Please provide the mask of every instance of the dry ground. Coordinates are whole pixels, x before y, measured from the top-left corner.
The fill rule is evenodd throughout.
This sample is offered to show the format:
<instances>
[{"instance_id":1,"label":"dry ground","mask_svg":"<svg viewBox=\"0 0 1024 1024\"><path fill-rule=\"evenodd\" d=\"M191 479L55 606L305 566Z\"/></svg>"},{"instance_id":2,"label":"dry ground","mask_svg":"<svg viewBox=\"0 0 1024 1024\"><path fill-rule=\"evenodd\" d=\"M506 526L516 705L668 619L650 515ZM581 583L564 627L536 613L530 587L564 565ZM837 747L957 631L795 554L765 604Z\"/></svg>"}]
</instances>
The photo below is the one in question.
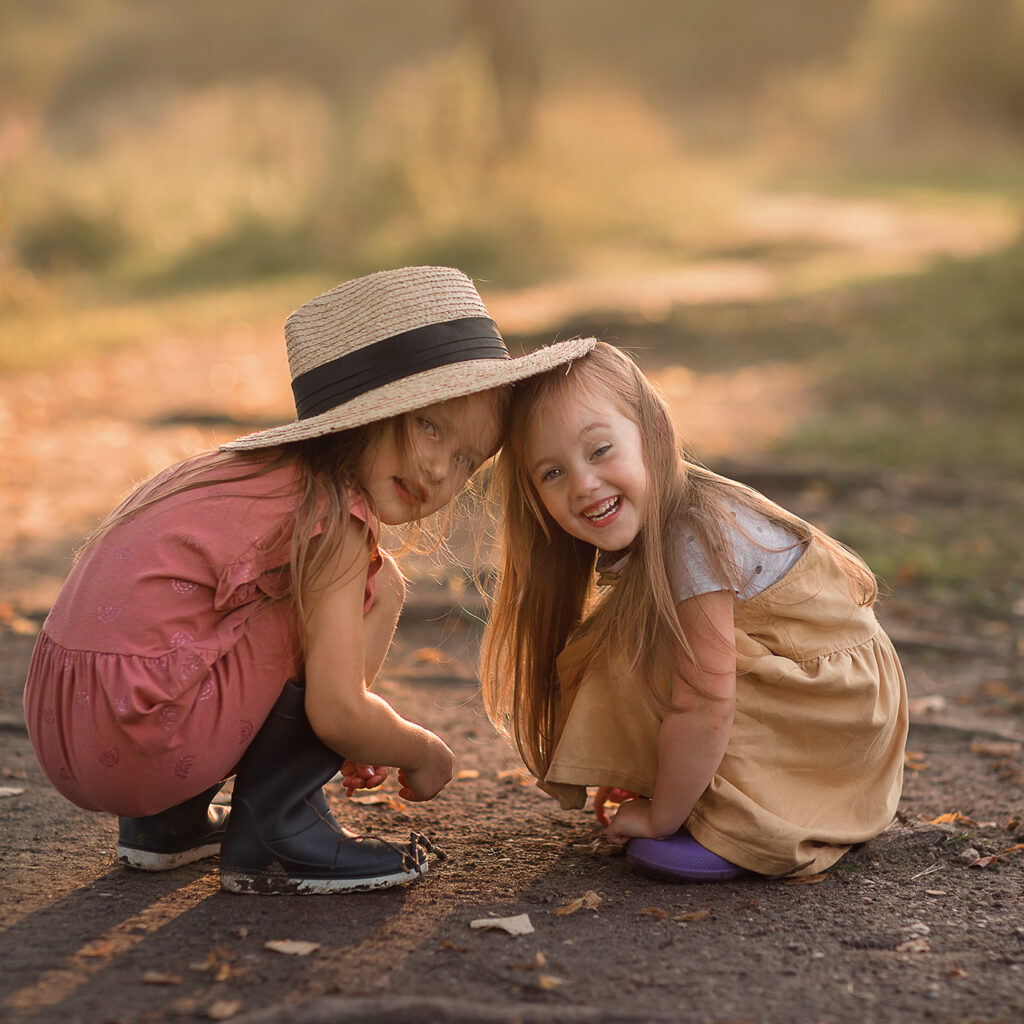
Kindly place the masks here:
<instances>
[{"instance_id":1,"label":"dry ground","mask_svg":"<svg viewBox=\"0 0 1024 1024\"><path fill-rule=\"evenodd\" d=\"M382 833L425 832L441 850L426 879L402 890L339 898L230 896L219 892L215 861L152 877L113 866L114 819L78 811L52 792L34 762L20 718L20 690L33 638L66 571L72 546L129 485L186 451L290 415L282 349L277 329L241 329L225 337L157 340L108 360L0 381L0 432L5 447L0 505L7 527L0 541L0 862L4 870L0 902L0 1015L13 1021L122 1022L227 1019L250 1021L518 1021L869 1022L942 1021L984 1024L1018 1021L1024 1012L1024 851L1020 701L1010 677L1006 641L937 627L923 614L888 621L905 661L915 711L905 794L894 827L809 884L754 879L703 887L660 883L631 874L623 859L595 851L593 819L583 812L562 812L531 785L482 714L473 673L477 630L461 573L415 562L416 582L381 689L405 713L440 732L458 754L460 777L429 805L406 805L386 786L383 802L354 803L331 791L347 821ZM733 457L780 501L809 508L823 492L778 473L761 456L787 421L744 415L742 439L721 413L741 398L755 408L761 387L789 387L781 416L794 418L810 400L795 366L699 380L683 369L663 371L665 390L686 405L690 439L699 450ZM527 914L535 931L520 937L469 928L473 919ZM316 944L305 956L275 953L265 943L285 939ZM558 912L593 893L579 910Z\"/></svg>"}]
</instances>

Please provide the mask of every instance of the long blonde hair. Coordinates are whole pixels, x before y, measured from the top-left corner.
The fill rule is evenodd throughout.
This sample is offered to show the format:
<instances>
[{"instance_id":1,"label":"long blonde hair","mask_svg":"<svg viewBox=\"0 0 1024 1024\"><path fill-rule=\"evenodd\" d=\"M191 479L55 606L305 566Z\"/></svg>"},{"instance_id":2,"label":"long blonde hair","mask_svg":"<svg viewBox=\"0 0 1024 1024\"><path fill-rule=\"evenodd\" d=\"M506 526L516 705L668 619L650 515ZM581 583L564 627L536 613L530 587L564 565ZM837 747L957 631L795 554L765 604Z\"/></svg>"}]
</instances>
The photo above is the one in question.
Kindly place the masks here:
<instances>
[{"instance_id":1,"label":"long blonde hair","mask_svg":"<svg viewBox=\"0 0 1024 1024\"><path fill-rule=\"evenodd\" d=\"M665 706L658 692L668 692L665 683L693 653L678 620L668 568L671 564L677 581L686 581L688 567L673 555L678 524L684 521L700 542L715 573L729 589L742 591L746 582L734 560L726 523L736 524L728 511L738 505L754 510L804 541L813 538L827 547L848 576L857 602L868 606L877 598L877 584L868 566L841 544L746 486L716 474L687 457L678 440L668 408L635 363L618 349L600 342L593 351L570 365L521 382L514 388L508 440L495 463L493 489L500 504L501 546L495 594L483 643L481 674L485 707L495 726L513 739L531 772L542 778L551 759L557 696L556 659L574 632L593 633L622 658L616 666L645 680L641 694ZM549 400L567 395L578 401L608 399L639 428L648 489L642 525L617 585L598 598L595 582L597 548L562 531L542 505L528 473L525 451L531 416Z\"/></svg>"}]
</instances>

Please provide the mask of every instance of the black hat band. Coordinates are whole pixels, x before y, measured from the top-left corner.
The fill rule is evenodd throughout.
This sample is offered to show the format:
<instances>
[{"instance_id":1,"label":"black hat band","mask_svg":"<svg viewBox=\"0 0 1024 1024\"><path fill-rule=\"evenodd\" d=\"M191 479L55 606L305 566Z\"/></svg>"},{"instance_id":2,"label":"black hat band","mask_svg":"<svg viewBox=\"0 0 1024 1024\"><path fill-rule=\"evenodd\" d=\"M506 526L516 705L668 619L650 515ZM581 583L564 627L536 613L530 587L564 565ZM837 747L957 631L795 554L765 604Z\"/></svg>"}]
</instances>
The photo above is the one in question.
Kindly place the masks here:
<instances>
[{"instance_id":1,"label":"black hat band","mask_svg":"<svg viewBox=\"0 0 1024 1024\"><path fill-rule=\"evenodd\" d=\"M323 413L372 390L424 371L449 364L482 359L508 360L510 356L494 321L486 317L467 317L417 328L386 338L304 372L291 381L298 419L303 420Z\"/></svg>"}]
</instances>

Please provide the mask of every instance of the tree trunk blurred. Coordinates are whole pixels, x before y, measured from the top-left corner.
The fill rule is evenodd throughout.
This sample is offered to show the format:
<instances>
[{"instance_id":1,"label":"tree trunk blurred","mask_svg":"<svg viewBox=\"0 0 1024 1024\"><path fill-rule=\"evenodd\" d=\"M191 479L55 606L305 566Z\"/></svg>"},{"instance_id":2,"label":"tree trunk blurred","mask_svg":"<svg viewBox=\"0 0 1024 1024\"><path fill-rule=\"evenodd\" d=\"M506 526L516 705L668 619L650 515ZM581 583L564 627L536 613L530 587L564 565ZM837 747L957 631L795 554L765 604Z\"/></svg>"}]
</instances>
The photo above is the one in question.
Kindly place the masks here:
<instances>
[{"instance_id":1,"label":"tree trunk blurred","mask_svg":"<svg viewBox=\"0 0 1024 1024\"><path fill-rule=\"evenodd\" d=\"M467 34L478 43L493 73L501 121L501 136L504 150L513 152L522 148L530 137L539 86L539 62L528 1L520 0L463 0L463 16Z\"/></svg>"}]
</instances>

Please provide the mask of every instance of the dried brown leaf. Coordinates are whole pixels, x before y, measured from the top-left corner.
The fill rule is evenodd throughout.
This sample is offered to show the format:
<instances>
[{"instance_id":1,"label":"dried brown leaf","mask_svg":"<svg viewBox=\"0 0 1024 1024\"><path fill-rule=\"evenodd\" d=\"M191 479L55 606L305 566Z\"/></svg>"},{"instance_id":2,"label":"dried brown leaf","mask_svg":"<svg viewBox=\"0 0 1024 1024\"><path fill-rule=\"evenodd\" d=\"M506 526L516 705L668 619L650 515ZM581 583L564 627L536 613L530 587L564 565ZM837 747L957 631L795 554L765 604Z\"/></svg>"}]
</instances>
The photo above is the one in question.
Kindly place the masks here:
<instances>
[{"instance_id":1,"label":"dried brown leaf","mask_svg":"<svg viewBox=\"0 0 1024 1024\"><path fill-rule=\"evenodd\" d=\"M1004 850L999 852L998 856L1003 856L1007 854L1012 853L1018 852L1024 849L1024 843L1018 843Z\"/></svg>"},{"instance_id":2,"label":"dried brown leaf","mask_svg":"<svg viewBox=\"0 0 1024 1024\"><path fill-rule=\"evenodd\" d=\"M784 884L791 885L805 885L818 884L822 882L827 878L830 877L828 873L821 873L813 875L801 876L793 878L788 878L783 880Z\"/></svg>"},{"instance_id":3,"label":"dried brown leaf","mask_svg":"<svg viewBox=\"0 0 1024 1024\"><path fill-rule=\"evenodd\" d=\"M480 772L474 769L463 769L458 772L455 777L455 781L470 780L479 778Z\"/></svg>"},{"instance_id":4,"label":"dried brown leaf","mask_svg":"<svg viewBox=\"0 0 1024 1024\"><path fill-rule=\"evenodd\" d=\"M547 962L544 952L538 951L532 961L521 963L511 963L507 966L512 970L527 971L543 968Z\"/></svg>"},{"instance_id":5,"label":"dried brown leaf","mask_svg":"<svg viewBox=\"0 0 1024 1024\"><path fill-rule=\"evenodd\" d=\"M572 914L581 909L584 905L584 901L581 896L556 909L554 913L559 916L563 916Z\"/></svg>"},{"instance_id":6,"label":"dried brown leaf","mask_svg":"<svg viewBox=\"0 0 1024 1024\"><path fill-rule=\"evenodd\" d=\"M980 868L986 868L998 863L998 857L994 855L980 857L972 862L967 867Z\"/></svg>"},{"instance_id":7,"label":"dried brown leaf","mask_svg":"<svg viewBox=\"0 0 1024 1024\"><path fill-rule=\"evenodd\" d=\"M541 975L538 979L538 987L543 990L551 990L563 984L565 979L550 975Z\"/></svg>"},{"instance_id":8,"label":"dried brown leaf","mask_svg":"<svg viewBox=\"0 0 1024 1024\"><path fill-rule=\"evenodd\" d=\"M384 793L369 793L365 795L354 795L349 798L354 803L365 806L382 805L394 810L401 810L405 807L392 796Z\"/></svg>"},{"instance_id":9,"label":"dried brown leaf","mask_svg":"<svg viewBox=\"0 0 1024 1024\"><path fill-rule=\"evenodd\" d=\"M305 956L320 948L318 943L301 940L269 940L264 943L264 949L286 955Z\"/></svg>"},{"instance_id":10,"label":"dried brown leaf","mask_svg":"<svg viewBox=\"0 0 1024 1024\"><path fill-rule=\"evenodd\" d=\"M948 812L928 821L929 824L937 824L960 823L970 826L975 826L979 823L963 815L957 810L952 812Z\"/></svg>"},{"instance_id":11,"label":"dried brown leaf","mask_svg":"<svg viewBox=\"0 0 1024 1024\"><path fill-rule=\"evenodd\" d=\"M966 978L969 976L967 972L959 968L952 967L948 971L948 976L955 978Z\"/></svg>"},{"instance_id":12,"label":"dried brown leaf","mask_svg":"<svg viewBox=\"0 0 1024 1024\"><path fill-rule=\"evenodd\" d=\"M674 916L672 920L677 921L698 922L704 920L710 913L710 909L701 909L701 910Z\"/></svg>"},{"instance_id":13,"label":"dried brown leaf","mask_svg":"<svg viewBox=\"0 0 1024 1024\"><path fill-rule=\"evenodd\" d=\"M534 933L534 929L528 915L526 913L505 918L487 918L471 921L469 927L475 930L499 930L514 936Z\"/></svg>"},{"instance_id":14,"label":"dried brown leaf","mask_svg":"<svg viewBox=\"0 0 1024 1024\"><path fill-rule=\"evenodd\" d=\"M458 952L464 953L470 951L471 947L461 945L457 945L446 939L442 944L442 948L449 949Z\"/></svg>"},{"instance_id":15,"label":"dried brown leaf","mask_svg":"<svg viewBox=\"0 0 1024 1024\"><path fill-rule=\"evenodd\" d=\"M930 952L930 947L927 941L922 937L905 940L896 947L896 952L913 953L921 953Z\"/></svg>"},{"instance_id":16,"label":"dried brown leaf","mask_svg":"<svg viewBox=\"0 0 1024 1024\"><path fill-rule=\"evenodd\" d=\"M669 913L663 909L655 906L649 906L639 911L639 914L651 916L657 919L666 919L669 917Z\"/></svg>"}]
</instances>

